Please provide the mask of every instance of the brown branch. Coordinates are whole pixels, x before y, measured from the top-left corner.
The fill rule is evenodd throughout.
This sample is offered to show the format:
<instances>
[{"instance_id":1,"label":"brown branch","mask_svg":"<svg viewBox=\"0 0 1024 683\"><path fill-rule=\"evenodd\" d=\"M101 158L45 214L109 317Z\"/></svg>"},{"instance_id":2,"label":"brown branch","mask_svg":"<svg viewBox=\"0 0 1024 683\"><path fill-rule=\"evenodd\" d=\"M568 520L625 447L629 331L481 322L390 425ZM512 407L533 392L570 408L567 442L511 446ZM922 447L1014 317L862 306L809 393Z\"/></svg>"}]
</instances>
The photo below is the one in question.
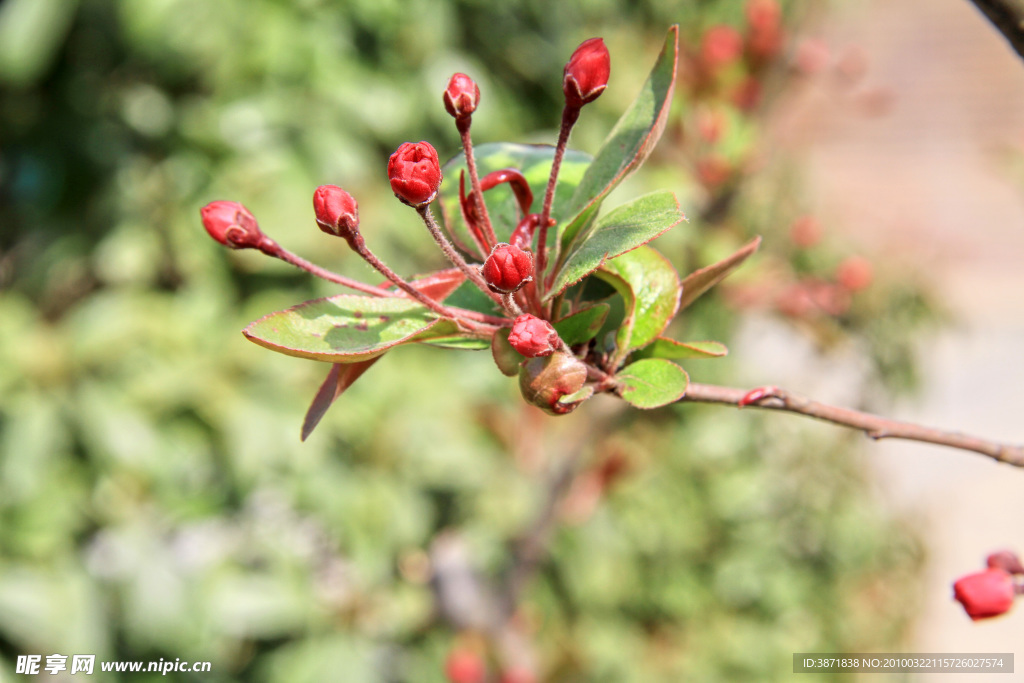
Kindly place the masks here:
<instances>
[{"instance_id":1,"label":"brown branch","mask_svg":"<svg viewBox=\"0 0 1024 683\"><path fill-rule=\"evenodd\" d=\"M885 418L871 414L821 403L775 387L768 387L751 391L729 387L691 383L682 401L727 404L740 407L747 406L795 413L862 431L874 440L888 438L903 439L935 444L976 452L1018 467L1024 467L1024 446L1004 444L981 438Z\"/></svg>"},{"instance_id":2,"label":"brown branch","mask_svg":"<svg viewBox=\"0 0 1024 683\"><path fill-rule=\"evenodd\" d=\"M546 495L535 520L513 548L511 562L504 578L502 600L506 616L510 617L516 611L521 593L546 557L551 536L555 530L561 503L569 489L576 473L582 456L582 448L575 448L572 452L565 455L550 474L546 486Z\"/></svg>"},{"instance_id":3,"label":"brown branch","mask_svg":"<svg viewBox=\"0 0 1024 683\"><path fill-rule=\"evenodd\" d=\"M1024 58L1024 0L972 0L974 4L1004 36L1020 57Z\"/></svg>"}]
</instances>

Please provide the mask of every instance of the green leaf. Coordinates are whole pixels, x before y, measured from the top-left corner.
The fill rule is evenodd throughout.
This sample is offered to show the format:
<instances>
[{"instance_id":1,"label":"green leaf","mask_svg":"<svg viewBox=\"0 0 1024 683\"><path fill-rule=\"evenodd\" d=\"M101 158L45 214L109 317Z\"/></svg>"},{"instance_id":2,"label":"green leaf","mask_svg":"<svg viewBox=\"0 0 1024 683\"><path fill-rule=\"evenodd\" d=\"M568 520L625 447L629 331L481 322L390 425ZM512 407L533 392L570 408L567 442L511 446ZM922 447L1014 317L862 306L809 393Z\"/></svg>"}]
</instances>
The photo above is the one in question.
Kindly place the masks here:
<instances>
[{"instance_id":1,"label":"green leaf","mask_svg":"<svg viewBox=\"0 0 1024 683\"><path fill-rule=\"evenodd\" d=\"M524 175L534 194L533 210L539 213L550 172L554 148L549 145L532 145L508 143L488 143L473 147L480 178L491 172L507 168L516 168ZM444 179L439 195L439 203L445 228L457 241L469 248L473 243L461 213L459 201L459 173L465 171L466 193L470 192L470 182L463 153L445 163L442 170ZM485 200L492 223L499 241L507 241L522 216L514 196L506 183L485 192ZM567 150L561 166L551 216L557 220L565 214L569 200L591 161L591 157L585 153Z\"/></svg>"},{"instance_id":2,"label":"green leaf","mask_svg":"<svg viewBox=\"0 0 1024 683\"><path fill-rule=\"evenodd\" d=\"M622 369L616 376L619 383L618 392L623 399L635 407L645 409L657 408L677 401L684 396L688 385L688 376L682 368L668 360L660 359L644 359L633 363Z\"/></svg>"},{"instance_id":3,"label":"green leaf","mask_svg":"<svg viewBox=\"0 0 1024 683\"><path fill-rule=\"evenodd\" d=\"M716 263L697 270L686 277L683 281L683 291L680 303L680 310L685 309L709 289L720 282L740 265L757 250L761 242L762 237L758 236L728 257Z\"/></svg>"},{"instance_id":4,"label":"green leaf","mask_svg":"<svg viewBox=\"0 0 1024 683\"><path fill-rule=\"evenodd\" d=\"M717 358L727 356L728 350L724 344L716 341L704 341L682 342L663 337L658 337L651 343L635 353L634 358L639 359L643 358L688 359Z\"/></svg>"},{"instance_id":5,"label":"green leaf","mask_svg":"<svg viewBox=\"0 0 1024 683\"><path fill-rule=\"evenodd\" d=\"M568 253L546 297L548 299L597 270L604 262L641 246L659 236L685 219L675 195L667 191L658 191L640 197L613 210L598 220L593 230Z\"/></svg>"},{"instance_id":6,"label":"green leaf","mask_svg":"<svg viewBox=\"0 0 1024 683\"><path fill-rule=\"evenodd\" d=\"M519 375L520 364L526 359L514 349L508 341L508 337L511 331L511 328L501 328L493 336L491 342L492 355L497 366L504 375L511 377Z\"/></svg>"},{"instance_id":7,"label":"green leaf","mask_svg":"<svg viewBox=\"0 0 1024 683\"><path fill-rule=\"evenodd\" d=\"M609 313L610 305L603 303L599 303L580 310L564 318L553 324L560 337L567 345L572 346L587 342L594 338L602 326Z\"/></svg>"},{"instance_id":8,"label":"green leaf","mask_svg":"<svg viewBox=\"0 0 1024 683\"><path fill-rule=\"evenodd\" d=\"M669 261L654 249L647 245L607 262L598 273L598 277L612 285L622 297L625 303L625 316L616 334L616 353L613 364L621 363L632 349L644 347L662 333L676 313L680 295L680 284L678 275Z\"/></svg>"},{"instance_id":9,"label":"green leaf","mask_svg":"<svg viewBox=\"0 0 1024 683\"><path fill-rule=\"evenodd\" d=\"M559 228L561 249L568 249L575 239L584 232L593 218L601 201L625 178L639 167L648 157L664 130L668 115L675 83L678 58L678 26L672 26L659 56L639 94L611 131L578 185L569 203L567 215L573 216L570 223Z\"/></svg>"},{"instance_id":10,"label":"green leaf","mask_svg":"<svg viewBox=\"0 0 1024 683\"><path fill-rule=\"evenodd\" d=\"M376 298L353 295L338 295L333 297L308 301L288 309L270 314L250 324L242 333L251 341L272 350L288 355L337 363L348 363L370 359L380 355L388 349L408 341L437 324L439 319L419 303L400 297Z\"/></svg>"}]
</instances>

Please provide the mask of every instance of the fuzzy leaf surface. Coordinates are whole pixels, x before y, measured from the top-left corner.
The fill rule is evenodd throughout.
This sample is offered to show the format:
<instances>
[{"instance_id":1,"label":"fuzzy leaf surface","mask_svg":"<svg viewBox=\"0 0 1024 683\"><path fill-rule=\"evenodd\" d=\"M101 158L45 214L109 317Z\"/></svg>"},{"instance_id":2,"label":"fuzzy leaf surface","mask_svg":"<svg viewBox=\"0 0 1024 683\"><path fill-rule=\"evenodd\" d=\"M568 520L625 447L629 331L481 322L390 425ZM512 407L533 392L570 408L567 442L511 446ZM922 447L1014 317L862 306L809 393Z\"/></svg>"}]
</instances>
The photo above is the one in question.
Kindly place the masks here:
<instances>
[{"instance_id":1,"label":"fuzzy leaf surface","mask_svg":"<svg viewBox=\"0 0 1024 683\"><path fill-rule=\"evenodd\" d=\"M601 328L608 315L610 308L609 304L599 303L577 311L553 324L561 339L569 346L585 343L593 339Z\"/></svg>"},{"instance_id":2,"label":"fuzzy leaf surface","mask_svg":"<svg viewBox=\"0 0 1024 683\"><path fill-rule=\"evenodd\" d=\"M618 207L599 219L592 230L568 253L552 284L551 290L545 298L550 298L591 274L607 261L642 246L685 220L676 196L669 191L658 191L640 197Z\"/></svg>"},{"instance_id":3,"label":"fuzzy leaf surface","mask_svg":"<svg viewBox=\"0 0 1024 683\"><path fill-rule=\"evenodd\" d=\"M695 359L718 358L726 356L729 352L725 345L716 341L700 341L682 342L659 336L651 343L643 348L636 351L633 357L637 359L646 358L661 358L678 360L687 359Z\"/></svg>"},{"instance_id":4,"label":"fuzzy leaf surface","mask_svg":"<svg viewBox=\"0 0 1024 683\"><path fill-rule=\"evenodd\" d=\"M617 289L625 303L625 317L616 335L616 357L620 363L631 350L647 345L661 334L675 315L678 308L681 287L678 274L670 262L657 251L649 246L643 246L608 262L600 270L597 275Z\"/></svg>"},{"instance_id":5,"label":"fuzzy leaf surface","mask_svg":"<svg viewBox=\"0 0 1024 683\"><path fill-rule=\"evenodd\" d=\"M623 399L635 407L643 409L657 408L677 401L684 396L688 385L688 375L682 368L668 360L660 359L643 359L626 366L616 376L619 382L619 392Z\"/></svg>"},{"instance_id":6,"label":"fuzzy leaf surface","mask_svg":"<svg viewBox=\"0 0 1024 683\"><path fill-rule=\"evenodd\" d=\"M254 343L287 355L337 363L348 363L371 359L397 345L411 341L413 337L431 328L439 322L437 316L417 302L400 297L378 298L344 294L332 297L308 301L285 310L270 314L250 324L242 333Z\"/></svg>"}]
</instances>

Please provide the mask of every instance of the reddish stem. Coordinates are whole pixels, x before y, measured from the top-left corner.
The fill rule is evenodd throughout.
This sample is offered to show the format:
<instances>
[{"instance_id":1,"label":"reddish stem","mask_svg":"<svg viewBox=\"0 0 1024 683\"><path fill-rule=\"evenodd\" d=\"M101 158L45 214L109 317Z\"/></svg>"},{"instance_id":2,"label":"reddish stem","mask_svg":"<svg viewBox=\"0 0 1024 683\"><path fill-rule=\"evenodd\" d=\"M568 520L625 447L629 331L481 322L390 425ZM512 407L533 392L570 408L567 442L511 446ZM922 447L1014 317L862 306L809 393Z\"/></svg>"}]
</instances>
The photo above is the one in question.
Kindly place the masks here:
<instances>
[{"instance_id":1,"label":"reddish stem","mask_svg":"<svg viewBox=\"0 0 1024 683\"><path fill-rule=\"evenodd\" d=\"M424 205L415 208L423 220L428 230L451 263L457 267L480 289L500 305L501 299L497 294L491 291L480 274L479 268L471 266L467 263L441 231L436 222L428 205Z\"/></svg>"},{"instance_id":2,"label":"reddish stem","mask_svg":"<svg viewBox=\"0 0 1024 683\"><path fill-rule=\"evenodd\" d=\"M461 137L470 177L472 191L471 194L482 222L485 239L485 252L489 252L497 241L484 199L476 164L470 134L471 116L456 118L456 124Z\"/></svg>"},{"instance_id":3,"label":"reddish stem","mask_svg":"<svg viewBox=\"0 0 1024 683\"><path fill-rule=\"evenodd\" d=\"M477 252L484 260L491 250L486 246L487 240L480 228L480 218L479 213L472 199L473 196L472 191L468 199L465 193L465 172L460 170L459 185L459 201L461 213L466 224L469 232L477 249ZM467 249L466 253L470 253Z\"/></svg>"},{"instance_id":4,"label":"reddish stem","mask_svg":"<svg viewBox=\"0 0 1024 683\"><path fill-rule=\"evenodd\" d=\"M366 247L364 239L360 234L356 234L349 241L350 246L366 261L400 289L414 299L442 317L454 320L471 331L479 331L481 326L467 321L455 311L441 304L431 297L418 290L391 269Z\"/></svg>"},{"instance_id":5,"label":"reddish stem","mask_svg":"<svg viewBox=\"0 0 1024 683\"><path fill-rule=\"evenodd\" d=\"M265 254L279 259L306 271L316 276L331 282L368 294L379 297L393 297L397 294L344 276L322 268L298 256L284 248L270 238L265 238L257 247Z\"/></svg>"},{"instance_id":6,"label":"reddish stem","mask_svg":"<svg viewBox=\"0 0 1024 683\"><path fill-rule=\"evenodd\" d=\"M539 231L537 261L537 281L543 284L547 257L547 237L548 225L556 189L558 175L571 129L580 116L580 108L567 105L563 110L561 126L554 154L550 176L546 190L539 223ZM544 292L540 292L541 297Z\"/></svg>"}]
</instances>

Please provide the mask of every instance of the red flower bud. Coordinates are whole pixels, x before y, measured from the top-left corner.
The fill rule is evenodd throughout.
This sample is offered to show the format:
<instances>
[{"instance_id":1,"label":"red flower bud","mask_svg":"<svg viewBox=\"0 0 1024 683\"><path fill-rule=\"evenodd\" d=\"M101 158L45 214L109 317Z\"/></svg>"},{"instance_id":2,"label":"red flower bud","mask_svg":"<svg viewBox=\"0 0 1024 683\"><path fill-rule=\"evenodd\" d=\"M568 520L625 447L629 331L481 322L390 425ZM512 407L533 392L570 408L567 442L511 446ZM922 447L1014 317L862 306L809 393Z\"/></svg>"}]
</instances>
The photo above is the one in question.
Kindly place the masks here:
<instances>
[{"instance_id":1,"label":"red flower bud","mask_svg":"<svg viewBox=\"0 0 1024 683\"><path fill-rule=\"evenodd\" d=\"M961 603L970 618L974 620L998 616L1007 612L1012 607L1015 591L1012 576L1001 568L991 568L984 571L967 575L956 581L953 586L955 599Z\"/></svg>"},{"instance_id":2,"label":"red flower bud","mask_svg":"<svg viewBox=\"0 0 1024 683\"><path fill-rule=\"evenodd\" d=\"M730 64L738 60L743 52L743 37L734 27L726 25L717 25L708 29L702 39L700 47L700 59L703 66L709 73L713 73L719 68Z\"/></svg>"},{"instance_id":3,"label":"red flower bud","mask_svg":"<svg viewBox=\"0 0 1024 683\"><path fill-rule=\"evenodd\" d=\"M596 99L606 88L610 73L610 57L602 38L592 38L585 41L574 51L564 69L563 86L567 106L578 108Z\"/></svg>"},{"instance_id":4,"label":"red flower bud","mask_svg":"<svg viewBox=\"0 0 1024 683\"><path fill-rule=\"evenodd\" d=\"M800 248L807 249L812 247L820 242L822 235L822 230L821 225L815 217L810 215L804 215L797 218L792 225L790 229L789 236L794 245Z\"/></svg>"},{"instance_id":5,"label":"red flower bud","mask_svg":"<svg viewBox=\"0 0 1024 683\"><path fill-rule=\"evenodd\" d=\"M509 342L516 351L528 358L542 357L551 355L558 346L559 338L557 333L549 322L529 314L524 314L517 317L508 338Z\"/></svg>"},{"instance_id":6,"label":"red flower bud","mask_svg":"<svg viewBox=\"0 0 1024 683\"><path fill-rule=\"evenodd\" d=\"M443 96L444 105L449 114L457 119L468 117L473 113L479 104L480 96L480 90L477 84L467 75L462 73L456 73L450 79Z\"/></svg>"},{"instance_id":7,"label":"red flower bud","mask_svg":"<svg viewBox=\"0 0 1024 683\"><path fill-rule=\"evenodd\" d=\"M474 652L464 649L453 649L449 654L445 663L445 673L448 680L452 683L483 683L486 678L486 669L482 658Z\"/></svg>"},{"instance_id":8,"label":"red flower bud","mask_svg":"<svg viewBox=\"0 0 1024 683\"><path fill-rule=\"evenodd\" d=\"M745 7L745 12L748 22L752 29L759 31L769 31L778 29L781 23L782 12L777 0L750 0Z\"/></svg>"},{"instance_id":9,"label":"red flower bud","mask_svg":"<svg viewBox=\"0 0 1024 683\"><path fill-rule=\"evenodd\" d=\"M990 568L996 568L1001 569L1011 574L1020 574L1024 575L1024 568L1019 557L1011 551L1007 550L1002 550L989 555L986 560L986 566Z\"/></svg>"},{"instance_id":10,"label":"red flower bud","mask_svg":"<svg viewBox=\"0 0 1024 683\"><path fill-rule=\"evenodd\" d=\"M526 401L553 415L563 415L571 412L589 396L585 395L571 402L561 402L562 398L576 393L583 389L587 378L587 368L583 363L570 354L560 351L544 358L535 358L523 363L520 367L519 376L520 391Z\"/></svg>"},{"instance_id":11,"label":"red flower bud","mask_svg":"<svg viewBox=\"0 0 1024 683\"><path fill-rule=\"evenodd\" d=\"M341 188L333 185L322 185L314 191L313 202L317 224L323 232L336 236L348 238L358 234L358 206L356 200L347 192Z\"/></svg>"},{"instance_id":12,"label":"red flower bud","mask_svg":"<svg viewBox=\"0 0 1024 683\"><path fill-rule=\"evenodd\" d=\"M213 239L225 246L236 249L253 248L259 248L267 239L261 231L253 214L241 203L221 200L209 203L201 209L201 217L204 227Z\"/></svg>"},{"instance_id":13,"label":"red flower bud","mask_svg":"<svg viewBox=\"0 0 1024 683\"><path fill-rule=\"evenodd\" d=\"M442 176L437 152L431 144L425 141L417 143L404 143L391 155L388 165L388 173L393 193L403 202L414 207L424 206L433 200L441 183Z\"/></svg>"},{"instance_id":14,"label":"red flower bud","mask_svg":"<svg viewBox=\"0 0 1024 683\"><path fill-rule=\"evenodd\" d=\"M531 253L517 246L504 243L497 243L494 247L482 267L482 276L493 291L503 293L511 293L516 291L532 279L533 271L533 258Z\"/></svg>"},{"instance_id":15,"label":"red flower bud","mask_svg":"<svg viewBox=\"0 0 1024 683\"><path fill-rule=\"evenodd\" d=\"M871 262L861 256L851 256L844 259L838 266L836 272L836 279L840 286L851 292L859 291L869 287L873 279L873 270Z\"/></svg>"}]
</instances>

